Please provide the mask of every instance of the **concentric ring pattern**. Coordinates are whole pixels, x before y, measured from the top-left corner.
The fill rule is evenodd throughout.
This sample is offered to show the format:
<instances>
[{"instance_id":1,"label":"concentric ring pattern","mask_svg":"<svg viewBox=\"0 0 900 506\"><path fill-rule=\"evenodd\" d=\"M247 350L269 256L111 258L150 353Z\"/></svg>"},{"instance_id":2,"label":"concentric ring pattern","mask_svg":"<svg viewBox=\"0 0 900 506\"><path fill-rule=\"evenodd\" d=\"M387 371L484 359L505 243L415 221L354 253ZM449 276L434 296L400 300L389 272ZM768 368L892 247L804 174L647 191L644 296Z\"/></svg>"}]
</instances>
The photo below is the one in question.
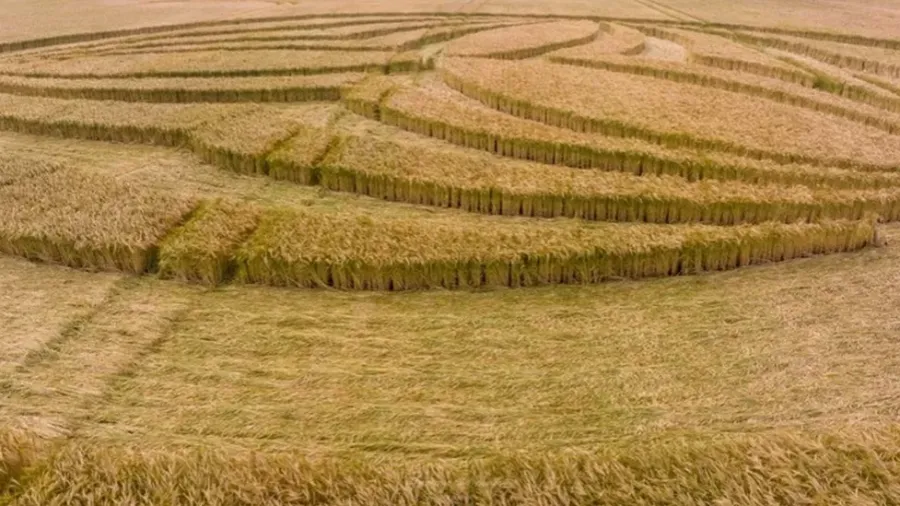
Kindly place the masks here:
<instances>
[{"instance_id":1,"label":"concentric ring pattern","mask_svg":"<svg viewBox=\"0 0 900 506\"><path fill-rule=\"evenodd\" d=\"M191 190L159 169L106 170L73 157L49 157L5 148L0 161L0 252L82 268L147 273L211 284L236 281L288 286L378 290L531 286L712 271L812 255L856 250L877 243L877 222L900 219L900 41L731 25L582 18L387 13L378 15L306 16L193 24L35 40L0 46L0 130L78 140L86 154L101 143L150 144L180 151L230 173L230 179ZM248 194L226 182L247 179L266 191Z\"/></svg>"}]
</instances>

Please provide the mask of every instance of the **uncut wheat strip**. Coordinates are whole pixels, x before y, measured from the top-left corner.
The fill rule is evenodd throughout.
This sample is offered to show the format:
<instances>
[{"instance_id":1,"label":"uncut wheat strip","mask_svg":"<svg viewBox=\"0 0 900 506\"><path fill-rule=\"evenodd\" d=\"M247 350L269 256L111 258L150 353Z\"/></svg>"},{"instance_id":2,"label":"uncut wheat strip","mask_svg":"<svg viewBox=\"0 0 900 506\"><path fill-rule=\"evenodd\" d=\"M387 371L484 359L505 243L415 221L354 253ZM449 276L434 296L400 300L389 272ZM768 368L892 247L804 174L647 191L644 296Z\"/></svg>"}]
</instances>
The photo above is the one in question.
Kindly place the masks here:
<instances>
[{"instance_id":1,"label":"uncut wheat strip","mask_svg":"<svg viewBox=\"0 0 900 506\"><path fill-rule=\"evenodd\" d=\"M364 80L342 90L341 102L348 110L365 117L376 120L380 119L380 105L385 101L392 91L402 86L407 87L414 86L413 81L405 76L390 75L386 76L372 75Z\"/></svg>"},{"instance_id":2,"label":"uncut wheat strip","mask_svg":"<svg viewBox=\"0 0 900 506\"><path fill-rule=\"evenodd\" d=\"M31 441L31 435L7 437L3 446L24 452L23 461L37 464L16 499L18 506L40 506L70 499L79 503L127 504L139 489L147 504L161 504L175 495L186 504L209 504L209 497L221 498L217 504L289 504L302 494L315 497L323 504L352 504L363 496L368 506L434 506L452 504L585 504L604 506L659 504L662 498L679 498L685 504L709 502L705 498L720 498L722 504L767 504L782 496L800 502L823 496L822 504L892 504L900 501L900 494L894 485L900 476L900 456L895 452L900 439L894 426L878 427L837 427L818 432L795 429L777 429L755 434L730 434L717 437L686 437L662 441L647 437L635 443L592 451L522 452L490 455L482 459L433 459L429 461L367 458L357 455L313 459L304 451L237 451L224 448L160 448L142 441L127 444L73 439L49 451Z\"/></svg>"},{"instance_id":3,"label":"uncut wheat strip","mask_svg":"<svg viewBox=\"0 0 900 506\"><path fill-rule=\"evenodd\" d=\"M582 58L562 57L548 57L550 62L587 67L610 71L634 74L746 94L777 102L838 116L892 133L900 133L900 114L890 114L874 106L862 105L828 92L789 83L777 79L742 73L725 73L714 71L702 66L644 60L636 61L630 58L613 55L594 55ZM891 102L884 99L881 104L891 107L894 112L900 112L900 100Z\"/></svg>"},{"instance_id":4,"label":"uncut wheat strip","mask_svg":"<svg viewBox=\"0 0 900 506\"><path fill-rule=\"evenodd\" d=\"M867 46L875 48L882 48L900 50L900 39L891 39L872 37L860 34L827 32L820 31L751 25L706 22L703 26L709 29L736 30L753 31L768 34L784 35L796 37L849 44L860 46ZM695 26L694 24L686 26L689 28Z\"/></svg>"},{"instance_id":5,"label":"uncut wheat strip","mask_svg":"<svg viewBox=\"0 0 900 506\"><path fill-rule=\"evenodd\" d=\"M366 81L346 91L353 100L342 99L342 103L356 113L402 129L462 146L487 151L498 155L550 164L626 172L638 175L674 175L690 180L710 179L812 186L826 185L837 188L884 188L898 186L900 174L883 172L862 172L837 168L778 163L710 152L697 153L687 150L665 149L655 144L631 138L609 137L576 132L518 118L505 114L452 90L443 83L433 78L427 78L416 84L400 81L396 75Z\"/></svg>"},{"instance_id":6,"label":"uncut wheat strip","mask_svg":"<svg viewBox=\"0 0 900 506\"><path fill-rule=\"evenodd\" d=\"M361 14L355 13L315 13L284 16L274 16L228 20L204 21L179 24L161 25L129 29L78 33L40 38L7 42L0 44L0 53L20 51L51 46L55 46L140 35L167 33L179 30L227 26L248 26L260 23L283 21L294 21L324 18L347 19L355 19L374 16L389 17L403 17L409 15L405 13L387 12ZM460 15L451 13L432 13L431 16L446 18Z\"/></svg>"},{"instance_id":7,"label":"uncut wheat strip","mask_svg":"<svg viewBox=\"0 0 900 506\"><path fill-rule=\"evenodd\" d=\"M321 30L292 30L261 32L243 32L234 34L182 39L174 36L158 42L131 44L110 45L110 49L119 50L161 49L174 45L183 46L201 45L214 43L312 41L359 41L387 35L402 34L443 26L444 22L436 21L424 23L389 24L387 28L356 32L345 32Z\"/></svg>"},{"instance_id":8,"label":"uncut wheat strip","mask_svg":"<svg viewBox=\"0 0 900 506\"><path fill-rule=\"evenodd\" d=\"M162 40L167 41L175 37L179 40L188 42L193 38L205 38L213 36L234 36L250 32L257 33L276 32L288 30L298 31L316 27L360 25L383 23L387 20L382 17L358 23L344 21L338 22L324 23L320 25L298 24L294 22L283 22L270 25L256 25L247 28L223 30L217 29L198 32L193 31L181 32L173 32L172 35L139 36L97 43L92 43L73 45L56 48L37 50L33 53L18 53L24 55L32 54L50 57L81 57L91 54L110 54L114 52L122 52L124 47L129 47L144 43L152 43ZM407 18L407 21L443 23L449 22L444 18L424 18ZM503 20L487 18L468 18L464 23L497 23ZM353 44L353 40L342 40L334 39L331 44ZM522 23L518 20L510 20L505 23ZM131 51L140 51L135 48Z\"/></svg>"},{"instance_id":9,"label":"uncut wheat strip","mask_svg":"<svg viewBox=\"0 0 900 506\"><path fill-rule=\"evenodd\" d=\"M669 176L646 176L568 168L511 160L474 151L449 148L435 142L387 142L349 136L336 144L319 164L320 184L330 190L357 193L385 200L459 209L486 214L551 218L564 217L603 221L639 221L655 223L699 223L726 225L771 221L792 222L828 219L857 219L876 213L886 220L895 220L900 214L900 191L853 192L778 186L758 186L741 183L709 181L690 183L683 179Z\"/></svg>"},{"instance_id":10,"label":"uncut wheat strip","mask_svg":"<svg viewBox=\"0 0 900 506\"><path fill-rule=\"evenodd\" d=\"M312 129L326 129L337 110L327 105L309 105L286 108L257 106L248 109L242 114L229 117L227 122L208 122L190 129L190 149L208 162L218 167L240 173L265 175L270 173L270 165L267 159L268 155L297 134Z\"/></svg>"},{"instance_id":11,"label":"uncut wheat strip","mask_svg":"<svg viewBox=\"0 0 900 506\"><path fill-rule=\"evenodd\" d=\"M567 47L585 44L593 41L602 31L596 23L589 21L558 21L560 22L539 23L480 32L459 38L447 45L447 53L451 55L479 56L491 58L512 59L529 58Z\"/></svg>"},{"instance_id":12,"label":"uncut wheat strip","mask_svg":"<svg viewBox=\"0 0 900 506\"><path fill-rule=\"evenodd\" d=\"M342 53L331 51L280 51L248 50L243 52L213 51L186 54L179 58L173 58L168 55L143 54L126 57L94 57L68 61L46 62L32 62L15 65L0 66L0 74L24 77L81 78L104 78L109 77L128 78L151 77L227 77L337 73L377 70L384 71L393 52L350 52Z\"/></svg>"},{"instance_id":13,"label":"uncut wheat strip","mask_svg":"<svg viewBox=\"0 0 900 506\"><path fill-rule=\"evenodd\" d=\"M309 19L300 22L292 20L263 23L256 23L235 28L226 28L212 27L182 30L173 30L163 34L143 35L116 38L108 41L72 44L56 48L44 49L42 54L48 55L74 51L86 51L107 48L122 44L134 44L168 39L176 37L180 39L189 38L241 34L249 31L262 33L273 31L318 29L348 26L364 26L394 21L398 18L376 16L369 18L357 18L337 20L333 18ZM421 22L444 19L428 16L411 16L403 19L408 22Z\"/></svg>"},{"instance_id":14,"label":"uncut wheat strip","mask_svg":"<svg viewBox=\"0 0 900 506\"><path fill-rule=\"evenodd\" d=\"M900 79L890 79L870 76L868 75L858 73L853 75L859 80L869 84L874 87L894 95L900 96Z\"/></svg>"},{"instance_id":15,"label":"uncut wheat strip","mask_svg":"<svg viewBox=\"0 0 900 506\"><path fill-rule=\"evenodd\" d=\"M340 97L341 89L366 77L366 73L346 73L307 76L224 78L212 80L203 78L139 79L106 79L84 80L37 78L0 77L0 93L57 98L99 100L112 100L130 102L182 103L195 102L287 102L310 101L337 101Z\"/></svg>"},{"instance_id":16,"label":"uncut wheat strip","mask_svg":"<svg viewBox=\"0 0 900 506\"><path fill-rule=\"evenodd\" d=\"M286 43L274 44L270 42L238 42L227 44L215 41L201 44L183 45L170 45L160 48L127 50L123 49L113 49L94 52L93 55L126 55L131 54L196 52L214 50L222 50L237 51L251 49L331 50L338 51L383 51L416 49L431 44L448 41L472 33L499 28L527 24L527 22L520 22L465 24L445 26L441 25L435 28L427 28L411 31L405 31L379 37L357 40L322 41L309 43Z\"/></svg>"},{"instance_id":17,"label":"uncut wheat strip","mask_svg":"<svg viewBox=\"0 0 900 506\"><path fill-rule=\"evenodd\" d=\"M484 24L452 26L442 26L437 28L403 32L369 39L346 41L323 41L304 43L239 42L228 44L216 42L192 45L173 45L162 48L127 50L115 50L99 51L92 54L105 56L118 55L200 52L213 50L220 51L241 51L250 49L259 50L318 50L341 51L382 51L418 49L428 45L444 42L473 33L499 28L527 24L522 22L509 22L500 24Z\"/></svg>"},{"instance_id":18,"label":"uncut wheat strip","mask_svg":"<svg viewBox=\"0 0 900 506\"><path fill-rule=\"evenodd\" d=\"M900 77L900 50L868 47L829 41L814 41L804 38L781 35L762 34L750 31L723 32L722 36L729 36L736 40L766 47L770 47L804 55L836 66L869 73L891 77Z\"/></svg>"},{"instance_id":19,"label":"uncut wheat strip","mask_svg":"<svg viewBox=\"0 0 900 506\"><path fill-rule=\"evenodd\" d=\"M283 140L275 145L265 156L265 165L267 169L267 175L275 179L290 181L306 185L316 185L320 183L320 163L336 145L339 139L331 127L333 120L326 125L316 124L309 122L293 131L291 137Z\"/></svg>"},{"instance_id":20,"label":"uncut wheat strip","mask_svg":"<svg viewBox=\"0 0 900 506\"><path fill-rule=\"evenodd\" d=\"M258 224L262 210L252 204L218 199L201 202L188 221L168 234L159 244L159 272L161 277L213 285L218 285L230 280L236 269L234 261L234 253L238 247L255 229Z\"/></svg>"},{"instance_id":21,"label":"uncut wheat strip","mask_svg":"<svg viewBox=\"0 0 900 506\"><path fill-rule=\"evenodd\" d=\"M709 33L665 27L641 25L631 25L649 36L671 41L685 47L688 51L688 61L694 63L722 69L745 72L778 79L807 86L813 86L815 77L791 65L740 44L728 38Z\"/></svg>"},{"instance_id":22,"label":"uncut wheat strip","mask_svg":"<svg viewBox=\"0 0 900 506\"><path fill-rule=\"evenodd\" d=\"M194 207L194 202L139 188L96 175L90 175L74 170L61 170L18 181L0 189L0 213L5 217L0 224L0 251L8 254L81 268L141 273L154 268L157 244L166 232L182 221Z\"/></svg>"},{"instance_id":23,"label":"uncut wheat strip","mask_svg":"<svg viewBox=\"0 0 900 506\"><path fill-rule=\"evenodd\" d=\"M0 129L47 136L130 143L139 143L178 147L188 145L191 130L207 123L227 122L229 118L255 110L262 106L247 104L155 104L108 101L87 101L8 95L0 96L0 121Z\"/></svg>"},{"instance_id":24,"label":"uncut wheat strip","mask_svg":"<svg viewBox=\"0 0 900 506\"><path fill-rule=\"evenodd\" d=\"M324 287L358 290L399 290L441 288L517 287L551 284L594 283L613 278L640 278L729 269L747 265L811 255L857 250L875 242L875 229L873 221L747 225L731 227L713 227L692 225L601 224L582 225L556 221L521 223L509 218L489 224L480 220L387 218L351 213L333 213L272 209L263 215L258 228L237 251L238 281L307 288Z\"/></svg>"},{"instance_id":25,"label":"uncut wheat strip","mask_svg":"<svg viewBox=\"0 0 900 506\"><path fill-rule=\"evenodd\" d=\"M766 52L784 61L792 64L816 76L816 81L813 87L831 93L892 112L900 112L900 97L889 88L884 86L882 80L864 75L858 75L846 70L809 57L772 48L765 48Z\"/></svg>"},{"instance_id":26,"label":"uncut wheat strip","mask_svg":"<svg viewBox=\"0 0 900 506\"><path fill-rule=\"evenodd\" d=\"M895 171L900 165L900 137L841 118L824 116L820 113L745 95L646 77L563 65L537 60L515 62L454 58L442 60L441 76L451 87L496 109L522 118L584 132L601 133L605 135L636 137L665 146L719 151L785 163L797 162L869 170ZM816 129L808 129L804 125L816 125ZM604 96L602 102L591 97Z\"/></svg>"},{"instance_id":27,"label":"uncut wheat strip","mask_svg":"<svg viewBox=\"0 0 900 506\"><path fill-rule=\"evenodd\" d=\"M268 153L303 129L325 129L339 109L327 104L313 104L275 107L256 104L185 105L179 104L141 104L105 101L92 102L0 95L0 109L14 112L0 116L0 129L39 135L130 143L139 143L188 148L210 163L224 169L243 173L266 174L270 171L266 158Z\"/></svg>"},{"instance_id":28,"label":"uncut wheat strip","mask_svg":"<svg viewBox=\"0 0 900 506\"><path fill-rule=\"evenodd\" d=\"M619 54L624 55L636 55L642 52L645 47L646 36L638 30L626 26L609 23L601 23L601 33L596 40L587 44L561 49L547 53L545 56L552 59L559 58L591 58L597 55Z\"/></svg>"}]
</instances>

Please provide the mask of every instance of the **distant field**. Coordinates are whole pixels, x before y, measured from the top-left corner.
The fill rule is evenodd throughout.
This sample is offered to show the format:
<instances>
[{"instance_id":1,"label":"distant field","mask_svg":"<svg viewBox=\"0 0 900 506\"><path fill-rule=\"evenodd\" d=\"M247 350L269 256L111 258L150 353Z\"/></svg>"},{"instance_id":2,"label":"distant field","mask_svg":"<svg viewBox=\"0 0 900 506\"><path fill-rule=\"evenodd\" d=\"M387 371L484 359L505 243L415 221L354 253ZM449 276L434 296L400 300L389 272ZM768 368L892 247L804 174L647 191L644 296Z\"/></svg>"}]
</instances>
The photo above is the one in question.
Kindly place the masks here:
<instances>
[{"instance_id":1,"label":"distant field","mask_svg":"<svg viewBox=\"0 0 900 506\"><path fill-rule=\"evenodd\" d=\"M44 0L59 18L40 24L36 4L11 3L23 23L0 37L0 361L0 504L886 504L900 501L896 389L900 220L900 31L900 5L798 7L622 0L609 5L515 0L431 3L410 0L388 6L379 2L87 3L78 15ZM99 20L103 8L132 22ZM838 12L852 13L854 22L842 27Z\"/></svg>"}]
</instances>

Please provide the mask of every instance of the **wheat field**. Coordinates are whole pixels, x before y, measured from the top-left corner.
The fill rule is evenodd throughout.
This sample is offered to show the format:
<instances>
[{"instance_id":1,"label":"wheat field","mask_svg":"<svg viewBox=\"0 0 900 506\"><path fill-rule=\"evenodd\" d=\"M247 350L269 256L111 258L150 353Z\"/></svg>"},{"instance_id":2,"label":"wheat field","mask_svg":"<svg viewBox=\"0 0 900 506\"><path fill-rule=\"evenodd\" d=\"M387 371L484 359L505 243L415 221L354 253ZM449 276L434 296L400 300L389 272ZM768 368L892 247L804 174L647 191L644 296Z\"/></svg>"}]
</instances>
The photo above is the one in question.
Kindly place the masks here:
<instances>
[{"instance_id":1,"label":"wheat field","mask_svg":"<svg viewBox=\"0 0 900 506\"><path fill-rule=\"evenodd\" d=\"M793 4L680 0L534 0L199 2L85 1L78 10L59 0L9 1L16 25L0 28L0 505L701 505L900 504L900 352L900 310L900 7L890 0Z\"/></svg>"}]
</instances>

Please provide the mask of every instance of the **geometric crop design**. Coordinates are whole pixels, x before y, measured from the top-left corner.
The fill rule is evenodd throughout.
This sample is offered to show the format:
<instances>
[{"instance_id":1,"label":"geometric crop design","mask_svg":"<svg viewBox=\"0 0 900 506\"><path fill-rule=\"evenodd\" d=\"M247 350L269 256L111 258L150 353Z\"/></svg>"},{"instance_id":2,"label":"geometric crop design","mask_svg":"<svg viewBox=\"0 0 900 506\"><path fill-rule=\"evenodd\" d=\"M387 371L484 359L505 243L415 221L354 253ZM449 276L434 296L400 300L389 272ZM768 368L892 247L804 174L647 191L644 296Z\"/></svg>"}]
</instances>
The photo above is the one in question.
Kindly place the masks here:
<instances>
[{"instance_id":1,"label":"geometric crop design","mask_svg":"<svg viewBox=\"0 0 900 506\"><path fill-rule=\"evenodd\" d=\"M0 44L0 130L48 137L46 153L10 145L0 152L0 252L79 268L144 273L208 284L234 282L366 290L514 287L686 274L860 249L877 243L877 222L900 219L900 45L897 41L744 26L496 15L382 14L374 15L308 16L200 23ZM129 144L151 145L156 157L180 157L185 164L156 164L133 153ZM118 162L97 163L97 151Z\"/></svg>"}]
</instances>

